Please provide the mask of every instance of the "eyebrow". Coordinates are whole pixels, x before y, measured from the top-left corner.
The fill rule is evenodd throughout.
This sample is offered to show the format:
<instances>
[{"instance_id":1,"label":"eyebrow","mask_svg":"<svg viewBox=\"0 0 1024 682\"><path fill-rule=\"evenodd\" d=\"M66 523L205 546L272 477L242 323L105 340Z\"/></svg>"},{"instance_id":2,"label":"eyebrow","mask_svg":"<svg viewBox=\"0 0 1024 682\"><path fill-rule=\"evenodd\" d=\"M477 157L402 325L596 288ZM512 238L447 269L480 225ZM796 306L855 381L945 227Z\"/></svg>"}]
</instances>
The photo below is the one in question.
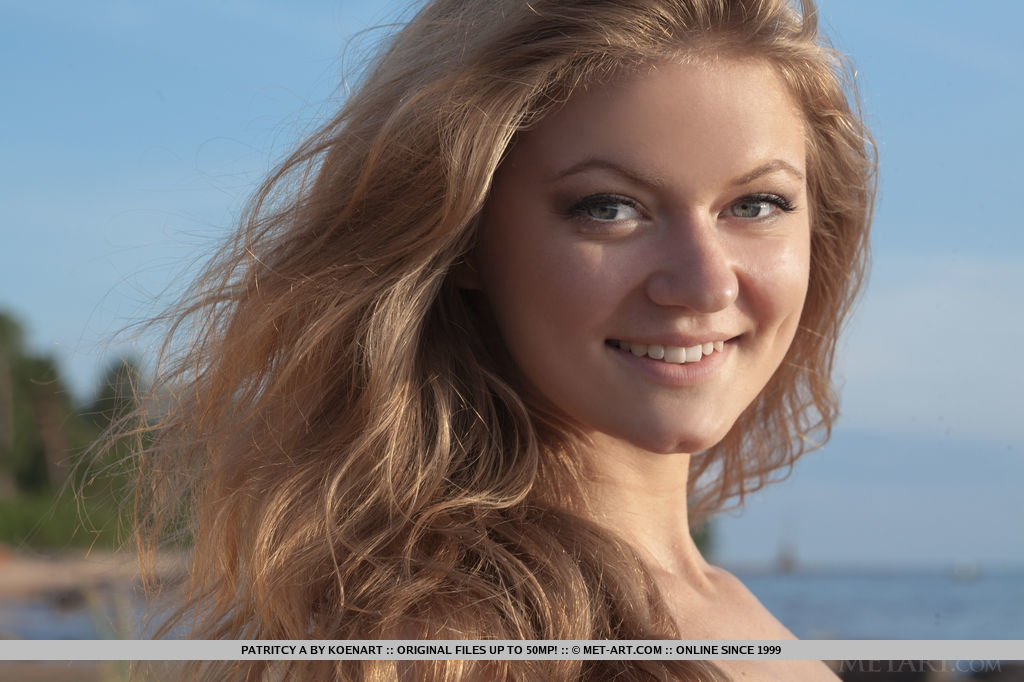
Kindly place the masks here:
<instances>
[{"instance_id":1,"label":"eyebrow","mask_svg":"<svg viewBox=\"0 0 1024 682\"><path fill-rule=\"evenodd\" d=\"M591 157L582 160L557 173L553 179L559 179L593 169L600 169L609 170L628 178L637 183L655 187L663 186L665 182L662 177L641 172L606 158L596 157Z\"/></svg>"},{"instance_id":2,"label":"eyebrow","mask_svg":"<svg viewBox=\"0 0 1024 682\"><path fill-rule=\"evenodd\" d=\"M733 180L732 183L735 186L745 185L764 176L777 172L785 172L802 182L805 178L804 174L793 165L781 159L775 159L761 165L749 172Z\"/></svg>"},{"instance_id":3,"label":"eyebrow","mask_svg":"<svg viewBox=\"0 0 1024 682\"><path fill-rule=\"evenodd\" d=\"M631 179L635 182L653 187L661 187L666 183L663 177L641 172L606 158L596 157L590 157L582 160L557 173L553 179L561 179L568 176L594 169L600 169L609 170ZM801 182L806 178L798 168L783 159L774 159L759 166L747 173L734 179L731 184L735 186L745 185L767 175L777 172L785 172Z\"/></svg>"}]
</instances>

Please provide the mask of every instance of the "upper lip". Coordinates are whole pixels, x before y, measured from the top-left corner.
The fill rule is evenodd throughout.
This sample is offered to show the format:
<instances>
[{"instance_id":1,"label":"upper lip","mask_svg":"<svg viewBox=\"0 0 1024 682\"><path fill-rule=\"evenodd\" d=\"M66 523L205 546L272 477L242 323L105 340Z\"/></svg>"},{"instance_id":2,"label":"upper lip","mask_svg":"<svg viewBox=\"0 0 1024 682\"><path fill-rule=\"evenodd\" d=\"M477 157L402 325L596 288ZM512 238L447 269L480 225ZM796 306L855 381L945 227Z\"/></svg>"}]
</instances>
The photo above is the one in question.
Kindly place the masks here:
<instances>
[{"instance_id":1,"label":"upper lip","mask_svg":"<svg viewBox=\"0 0 1024 682\"><path fill-rule=\"evenodd\" d=\"M691 335L673 334L664 334L629 336L611 337L615 340L633 344L669 346L686 348L717 341L728 341L737 335L730 334L714 331Z\"/></svg>"}]
</instances>

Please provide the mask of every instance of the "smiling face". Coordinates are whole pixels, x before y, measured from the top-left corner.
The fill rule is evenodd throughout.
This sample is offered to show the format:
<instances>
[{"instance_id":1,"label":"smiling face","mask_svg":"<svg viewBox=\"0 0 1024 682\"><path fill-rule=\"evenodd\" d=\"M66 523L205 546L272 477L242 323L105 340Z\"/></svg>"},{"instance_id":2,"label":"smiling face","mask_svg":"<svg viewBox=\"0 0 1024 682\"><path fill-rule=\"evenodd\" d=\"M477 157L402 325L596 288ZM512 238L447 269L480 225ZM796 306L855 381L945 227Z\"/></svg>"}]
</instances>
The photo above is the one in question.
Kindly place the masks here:
<instances>
[{"instance_id":1,"label":"smiling face","mask_svg":"<svg viewBox=\"0 0 1024 682\"><path fill-rule=\"evenodd\" d=\"M663 63L581 92L518 139L496 177L481 225L475 263L478 280L509 352L529 390L594 437L609 437L650 452L698 452L719 442L771 378L793 340L807 290L810 232L806 188L803 119L773 67L761 61L722 60L709 63Z\"/></svg>"}]
</instances>

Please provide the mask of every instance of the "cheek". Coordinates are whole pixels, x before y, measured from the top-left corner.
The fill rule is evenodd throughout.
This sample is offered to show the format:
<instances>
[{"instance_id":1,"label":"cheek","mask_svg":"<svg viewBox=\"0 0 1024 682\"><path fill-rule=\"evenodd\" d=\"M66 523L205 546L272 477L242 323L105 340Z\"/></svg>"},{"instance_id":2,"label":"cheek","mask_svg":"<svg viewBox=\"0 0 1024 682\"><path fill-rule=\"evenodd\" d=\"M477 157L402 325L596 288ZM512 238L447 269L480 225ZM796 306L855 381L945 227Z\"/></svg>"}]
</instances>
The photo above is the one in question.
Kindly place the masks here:
<instances>
[{"instance_id":1,"label":"cheek","mask_svg":"<svg viewBox=\"0 0 1024 682\"><path fill-rule=\"evenodd\" d=\"M778 296L775 302L777 313L781 319L778 335L778 351L780 362L790 349L801 319L807 296L809 273L809 249L801 249L779 274Z\"/></svg>"},{"instance_id":2,"label":"cheek","mask_svg":"<svg viewBox=\"0 0 1024 682\"><path fill-rule=\"evenodd\" d=\"M552 332L557 328L587 326L592 320L596 300L606 300L608 284L604 266L597 250L568 242L557 233L557 227L551 230L538 229L536 225L520 230L511 230L508 225L494 224L488 227L494 231L481 240L481 280L482 288L503 331L537 334Z\"/></svg>"},{"instance_id":3,"label":"cheek","mask_svg":"<svg viewBox=\"0 0 1024 682\"><path fill-rule=\"evenodd\" d=\"M756 264L748 272L748 303L751 313L763 331L775 330L778 342L788 344L796 330L806 299L809 274L809 242L803 239L794 239L764 250L752 262Z\"/></svg>"},{"instance_id":4,"label":"cheek","mask_svg":"<svg viewBox=\"0 0 1024 682\"><path fill-rule=\"evenodd\" d=\"M553 315L551 308L564 294L565 283L557 275L557 271L543 252L530 248L528 230L515 230L510 226L496 222L486 226L479 245L479 260L481 289L505 346L517 366L529 373L538 353L529 350L544 347L551 342L547 337L549 330L545 320Z\"/></svg>"},{"instance_id":5,"label":"cheek","mask_svg":"<svg viewBox=\"0 0 1024 682\"><path fill-rule=\"evenodd\" d=\"M795 327L803 309L807 293L809 273L809 263L805 253L795 255L793 259L783 263L776 269L774 278L775 288L773 304L776 309L776 314L783 316Z\"/></svg>"}]
</instances>

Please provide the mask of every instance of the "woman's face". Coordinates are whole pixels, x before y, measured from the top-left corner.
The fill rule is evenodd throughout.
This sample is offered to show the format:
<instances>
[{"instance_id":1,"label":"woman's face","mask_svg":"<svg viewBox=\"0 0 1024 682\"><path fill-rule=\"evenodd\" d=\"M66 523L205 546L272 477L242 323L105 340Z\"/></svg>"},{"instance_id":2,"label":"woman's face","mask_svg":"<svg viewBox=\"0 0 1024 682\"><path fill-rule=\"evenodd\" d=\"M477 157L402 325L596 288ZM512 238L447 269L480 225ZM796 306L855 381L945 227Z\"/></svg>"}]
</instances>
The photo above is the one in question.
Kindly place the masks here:
<instances>
[{"instance_id":1,"label":"woman's face","mask_svg":"<svg viewBox=\"0 0 1024 682\"><path fill-rule=\"evenodd\" d=\"M780 79L767 62L724 60L697 64L662 63L580 93L519 138L496 177L481 226L476 261L477 276L508 349L529 389L595 437L603 434L651 452L698 452L719 442L771 378L793 339L805 298L809 268L809 234L803 119Z\"/></svg>"}]
</instances>

